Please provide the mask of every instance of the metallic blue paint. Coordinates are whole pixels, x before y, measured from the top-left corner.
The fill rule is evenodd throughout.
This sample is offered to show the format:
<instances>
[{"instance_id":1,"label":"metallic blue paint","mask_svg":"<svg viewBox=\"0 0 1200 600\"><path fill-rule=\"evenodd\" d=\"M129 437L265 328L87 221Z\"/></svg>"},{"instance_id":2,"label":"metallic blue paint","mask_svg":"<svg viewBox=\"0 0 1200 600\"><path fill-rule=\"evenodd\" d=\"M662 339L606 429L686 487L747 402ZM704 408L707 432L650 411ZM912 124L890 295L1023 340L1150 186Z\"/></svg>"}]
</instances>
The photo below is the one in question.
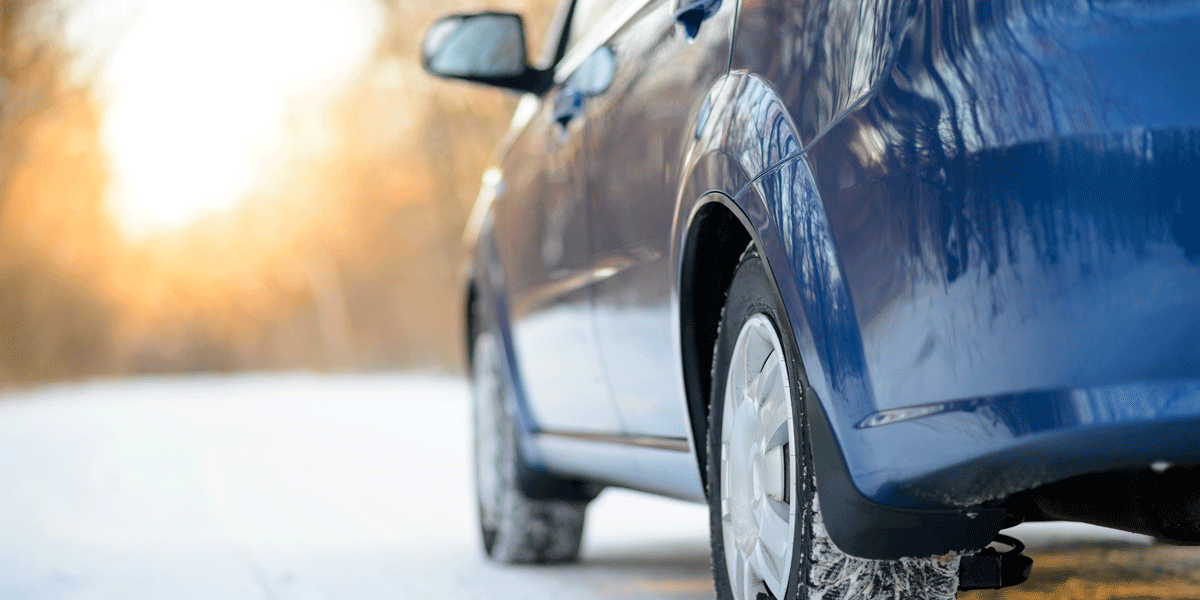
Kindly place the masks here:
<instances>
[{"instance_id":1,"label":"metallic blue paint","mask_svg":"<svg viewBox=\"0 0 1200 600\"><path fill-rule=\"evenodd\" d=\"M1190 391L1200 372L1200 204L1194 178L1200 171L1200 71L1191 64L1200 46L1200 6L1184 2L1125 3L971 2L933 0L928 2L879 2L857 12L858 2L744 2L731 66L761 76L762 85L737 98L769 148L755 150L757 163L792 156L737 198L765 247L782 247L769 259L789 308L814 389L821 398L857 488L872 500L905 507L966 506L1076 474L1165 460L1200 462L1200 444L1192 443L1200 413ZM795 48L820 47L832 30L848 33L827 55L765 54L756 39L800 39ZM932 404L939 408L920 419L865 429L854 427L881 411ZM1035 469L999 464L998 457L1036 446L1053 465ZM1065 410L1063 398L1103 398L1100 420ZM1160 422L1156 433L1167 438L1145 438L1147 422ZM1121 456L1112 456L1113 436L1120 436Z\"/></svg>"},{"instance_id":2,"label":"metallic blue paint","mask_svg":"<svg viewBox=\"0 0 1200 600\"><path fill-rule=\"evenodd\" d=\"M1089 0L743 0L725 4L690 46L668 22L673 2L645 1L599 43L612 50L618 67L609 92L587 99L566 131L553 130L549 114L559 87L537 101L533 117L520 122L496 161L504 181L491 210L496 254L479 255L477 271L503 272L493 293L508 337L514 387L534 438L541 427L694 440L688 405L681 374L684 273L703 269L686 263L695 218L715 201L737 217L761 251L787 308L812 389L821 403L854 486L868 501L910 509L964 509L1077 474L1137 466L1158 460L1200 465L1200 187L1200 68L1200 4L1187 0ZM702 500L693 471L673 481L665 462L618 459L580 447L552 460L561 472Z\"/></svg>"}]
</instances>

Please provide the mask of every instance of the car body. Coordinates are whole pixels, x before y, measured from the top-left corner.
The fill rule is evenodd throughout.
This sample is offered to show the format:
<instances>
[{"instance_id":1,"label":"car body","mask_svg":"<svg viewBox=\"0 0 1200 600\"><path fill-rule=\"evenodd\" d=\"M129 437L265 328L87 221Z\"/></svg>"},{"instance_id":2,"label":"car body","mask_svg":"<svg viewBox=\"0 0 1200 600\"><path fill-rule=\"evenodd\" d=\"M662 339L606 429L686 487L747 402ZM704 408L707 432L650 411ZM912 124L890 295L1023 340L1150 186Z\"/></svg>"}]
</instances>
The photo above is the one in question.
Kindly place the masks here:
<instances>
[{"instance_id":1,"label":"car body","mask_svg":"<svg viewBox=\"0 0 1200 600\"><path fill-rule=\"evenodd\" d=\"M882 559L936 554L985 546L1011 518L1088 520L1185 543L1200 541L1192 465L1200 464L1200 129L1200 6L1184 1L838 0L725 0L705 15L695 35L677 17L695 3L671 0L577 3L598 6L583 33L561 45L553 31L543 80L522 97L508 135L494 156L468 229L467 320L486 319L503 348L504 384L514 401L522 460L533 472L706 502L706 445L714 346L732 272L748 243L756 248L780 296L806 375L804 399L821 506L832 540L852 555ZM1191 516L1171 531L1131 494L1091 494L1098 489L1123 489L1162 471L1190 474L1160 485L1156 503Z\"/></svg>"}]
</instances>

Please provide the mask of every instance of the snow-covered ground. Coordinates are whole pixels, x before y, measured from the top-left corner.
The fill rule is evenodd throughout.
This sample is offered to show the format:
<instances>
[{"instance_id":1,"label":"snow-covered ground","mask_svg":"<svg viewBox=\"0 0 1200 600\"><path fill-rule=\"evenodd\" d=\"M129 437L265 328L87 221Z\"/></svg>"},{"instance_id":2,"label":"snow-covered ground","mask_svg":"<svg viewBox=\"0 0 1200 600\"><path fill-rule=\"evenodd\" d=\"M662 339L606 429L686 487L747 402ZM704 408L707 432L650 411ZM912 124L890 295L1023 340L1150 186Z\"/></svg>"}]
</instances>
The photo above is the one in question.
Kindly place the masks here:
<instances>
[{"instance_id":1,"label":"snow-covered ground","mask_svg":"<svg viewBox=\"0 0 1200 600\"><path fill-rule=\"evenodd\" d=\"M59 386L0 397L0 599L198 599L455 598L710 597L705 508L622 491L607 491L590 509L583 564L545 569L501 569L483 561L478 546L469 472L466 387L459 381L417 376L325 377L298 374L165 379Z\"/></svg>"},{"instance_id":2,"label":"snow-covered ground","mask_svg":"<svg viewBox=\"0 0 1200 600\"><path fill-rule=\"evenodd\" d=\"M176 378L60 386L0 396L0 599L262 599L543 598L711 598L706 508L617 490L606 491L591 507L582 563L544 568L500 568L484 561L478 546L469 472L466 387L459 381L419 376L318 376L298 374ZM1034 549L1091 539L1144 543L1147 539L1089 527L1033 525L1017 535Z\"/></svg>"}]
</instances>

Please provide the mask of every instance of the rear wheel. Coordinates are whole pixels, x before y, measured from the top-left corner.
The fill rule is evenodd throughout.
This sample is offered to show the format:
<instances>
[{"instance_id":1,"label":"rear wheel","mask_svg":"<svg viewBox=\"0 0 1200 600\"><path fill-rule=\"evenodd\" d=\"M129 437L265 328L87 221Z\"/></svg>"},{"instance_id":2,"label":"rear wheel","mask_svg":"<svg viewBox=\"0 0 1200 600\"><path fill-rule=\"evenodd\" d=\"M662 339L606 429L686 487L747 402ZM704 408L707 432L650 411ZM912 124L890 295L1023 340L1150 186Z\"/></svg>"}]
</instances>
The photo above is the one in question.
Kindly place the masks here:
<instances>
[{"instance_id":1,"label":"rear wheel","mask_svg":"<svg viewBox=\"0 0 1200 600\"><path fill-rule=\"evenodd\" d=\"M475 477L481 535L485 551L492 559L504 563L539 563L573 561L578 557L587 501L537 500L525 495L518 486L518 473L522 466L512 405L504 391L498 342L492 333L485 330L475 334L471 356L471 368L473 401Z\"/></svg>"},{"instance_id":2,"label":"rear wheel","mask_svg":"<svg viewBox=\"0 0 1200 600\"><path fill-rule=\"evenodd\" d=\"M717 596L722 600L746 600L811 598L914 599L954 598L957 590L958 556L879 561L856 558L841 552L827 535L818 507L805 419L803 372L796 345L787 327L781 301L753 245L741 257L726 300L714 355L712 395L709 406L708 455L708 493L713 566Z\"/></svg>"}]
</instances>

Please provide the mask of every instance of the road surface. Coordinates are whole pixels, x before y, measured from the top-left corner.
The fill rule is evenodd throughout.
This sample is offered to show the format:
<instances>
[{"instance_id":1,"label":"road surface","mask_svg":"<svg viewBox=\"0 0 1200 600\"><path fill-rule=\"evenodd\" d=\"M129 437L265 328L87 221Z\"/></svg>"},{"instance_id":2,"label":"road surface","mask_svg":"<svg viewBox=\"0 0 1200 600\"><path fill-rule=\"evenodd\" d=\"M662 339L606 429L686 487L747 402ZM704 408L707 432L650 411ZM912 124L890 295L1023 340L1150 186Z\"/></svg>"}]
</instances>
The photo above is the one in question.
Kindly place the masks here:
<instances>
[{"instance_id":1,"label":"road surface","mask_svg":"<svg viewBox=\"0 0 1200 600\"><path fill-rule=\"evenodd\" d=\"M582 562L567 566L506 568L487 563L478 548L469 475L466 389L459 381L417 376L323 377L299 374L165 379L58 386L0 396L0 599L159 599L268 600L497 598L542 599L634 598L687 600L712 598L705 508L618 490L606 491L590 508ZM1193 550L1148 545L1144 537L1106 534L1096 528L1040 527L1016 535L1029 542L1035 559L1035 581L1023 588L961 595L972 598L1200 598L1200 554Z\"/></svg>"}]
</instances>

